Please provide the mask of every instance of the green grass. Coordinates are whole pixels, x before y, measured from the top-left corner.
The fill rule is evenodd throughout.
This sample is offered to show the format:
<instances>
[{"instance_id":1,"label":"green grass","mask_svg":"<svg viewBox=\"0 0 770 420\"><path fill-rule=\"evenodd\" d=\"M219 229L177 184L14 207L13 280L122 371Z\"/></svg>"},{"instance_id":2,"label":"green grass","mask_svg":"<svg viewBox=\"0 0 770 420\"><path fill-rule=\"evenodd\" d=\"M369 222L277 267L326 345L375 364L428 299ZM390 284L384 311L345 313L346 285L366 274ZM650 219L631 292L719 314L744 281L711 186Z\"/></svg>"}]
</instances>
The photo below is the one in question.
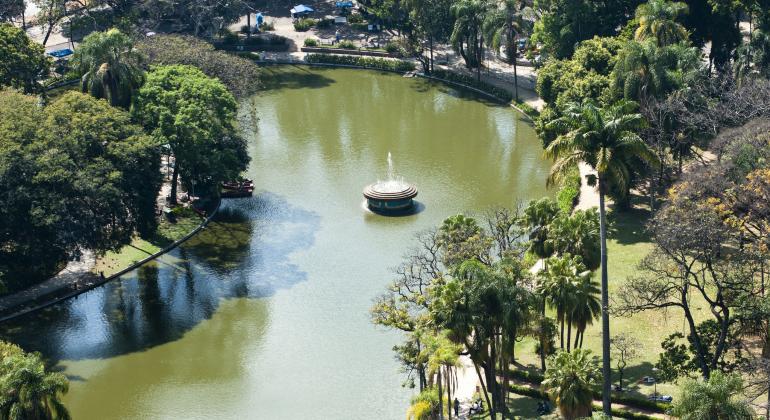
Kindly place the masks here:
<instances>
[{"instance_id":1,"label":"green grass","mask_svg":"<svg viewBox=\"0 0 770 420\"><path fill-rule=\"evenodd\" d=\"M93 271L96 273L103 272L105 276L109 276L159 251L187 234L193 230L201 223L201 219L197 216L188 215L184 217L177 216L177 223L171 223L164 218L159 224L157 231L147 239L143 238L135 237L130 244L123 246L120 250L107 252L101 257L97 258Z\"/></svg>"}]
</instances>

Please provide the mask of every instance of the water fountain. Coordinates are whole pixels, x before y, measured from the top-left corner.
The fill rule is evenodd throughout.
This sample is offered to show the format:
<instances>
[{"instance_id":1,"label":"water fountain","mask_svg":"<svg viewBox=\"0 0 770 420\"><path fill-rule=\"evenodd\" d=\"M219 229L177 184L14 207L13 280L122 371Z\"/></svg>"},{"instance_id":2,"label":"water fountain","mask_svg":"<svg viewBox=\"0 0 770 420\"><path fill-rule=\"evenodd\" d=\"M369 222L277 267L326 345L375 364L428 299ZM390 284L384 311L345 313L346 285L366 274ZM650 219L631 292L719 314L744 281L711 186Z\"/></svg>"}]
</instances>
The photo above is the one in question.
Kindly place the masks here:
<instances>
[{"instance_id":1,"label":"water fountain","mask_svg":"<svg viewBox=\"0 0 770 420\"><path fill-rule=\"evenodd\" d=\"M365 187L362 193L367 200L367 204L370 210L383 213L395 213L407 211L411 209L413 205L413 200L417 195L417 190L415 186L404 181L402 177L398 177L395 173L391 154L389 151L387 160L388 162L388 170L387 179L383 181L378 181Z\"/></svg>"}]
</instances>

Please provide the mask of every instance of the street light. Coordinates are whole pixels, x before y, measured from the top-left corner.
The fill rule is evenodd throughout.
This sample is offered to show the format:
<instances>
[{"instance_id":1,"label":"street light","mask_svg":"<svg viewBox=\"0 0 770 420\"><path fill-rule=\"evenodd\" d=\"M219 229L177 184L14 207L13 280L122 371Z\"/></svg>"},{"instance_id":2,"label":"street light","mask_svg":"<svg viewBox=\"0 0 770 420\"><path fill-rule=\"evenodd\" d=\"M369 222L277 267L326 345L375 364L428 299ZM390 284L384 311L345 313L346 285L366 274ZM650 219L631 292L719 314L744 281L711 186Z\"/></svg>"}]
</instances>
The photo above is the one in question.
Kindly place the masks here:
<instances>
[{"instance_id":1,"label":"street light","mask_svg":"<svg viewBox=\"0 0 770 420\"><path fill-rule=\"evenodd\" d=\"M653 366L652 373L653 371L654 388L654 392L653 396L657 398L657 373L659 370L658 368L654 367Z\"/></svg>"}]
</instances>

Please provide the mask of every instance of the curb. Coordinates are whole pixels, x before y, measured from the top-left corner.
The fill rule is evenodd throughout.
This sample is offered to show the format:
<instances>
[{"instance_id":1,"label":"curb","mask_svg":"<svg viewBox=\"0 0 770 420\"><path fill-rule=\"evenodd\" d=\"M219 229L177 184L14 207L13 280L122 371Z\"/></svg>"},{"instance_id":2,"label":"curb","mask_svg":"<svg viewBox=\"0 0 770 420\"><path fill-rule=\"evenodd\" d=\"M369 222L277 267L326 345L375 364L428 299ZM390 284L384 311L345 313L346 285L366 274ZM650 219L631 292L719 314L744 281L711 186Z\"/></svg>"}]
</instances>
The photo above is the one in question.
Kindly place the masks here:
<instances>
[{"instance_id":1,"label":"curb","mask_svg":"<svg viewBox=\"0 0 770 420\"><path fill-rule=\"evenodd\" d=\"M221 206L221 198L215 209L205 220L189 233L155 253L141 260L136 262L109 276L96 282L92 283L81 289L76 290L39 305L9 314L0 318L1 323L14 319L59 303L101 286L110 281L120 277L124 274L137 268L155 259L172 250L188 240L205 228L208 224L218 212Z\"/></svg>"}]
</instances>

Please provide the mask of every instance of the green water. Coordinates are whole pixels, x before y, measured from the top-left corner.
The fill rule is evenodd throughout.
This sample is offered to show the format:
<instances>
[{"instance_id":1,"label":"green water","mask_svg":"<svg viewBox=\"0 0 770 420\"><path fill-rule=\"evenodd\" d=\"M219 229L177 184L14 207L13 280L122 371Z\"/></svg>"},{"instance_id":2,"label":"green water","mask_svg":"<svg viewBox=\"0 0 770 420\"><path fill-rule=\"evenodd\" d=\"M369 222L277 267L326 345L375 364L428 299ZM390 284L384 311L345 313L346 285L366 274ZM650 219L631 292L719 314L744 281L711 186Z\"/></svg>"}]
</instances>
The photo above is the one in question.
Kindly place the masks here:
<instances>
[{"instance_id":1,"label":"green water","mask_svg":"<svg viewBox=\"0 0 770 420\"><path fill-rule=\"evenodd\" d=\"M416 232L437 225L444 217L461 212L478 213L491 206L508 206L547 194L544 187L548 166L532 128L512 110L441 85L374 72L349 70L314 70L302 67L267 69L273 80L263 93L242 104L245 135L249 138L252 161L248 175L258 187L254 198L225 201L220 217L196 238L157 261L89 293L4 327L3 337L52 358L72 381L65 401L75 419L138 418L403 419L411 391L400 387L403 377L390 349L400 336L371 325L368 310L374 297L388 285L391 267L397 265ZM420 213L397 218L374 215L363 210L361 190L367 184L385 176L387 152L392 152L396 171L419 188Z\"/></svg>"}]
</instances>

